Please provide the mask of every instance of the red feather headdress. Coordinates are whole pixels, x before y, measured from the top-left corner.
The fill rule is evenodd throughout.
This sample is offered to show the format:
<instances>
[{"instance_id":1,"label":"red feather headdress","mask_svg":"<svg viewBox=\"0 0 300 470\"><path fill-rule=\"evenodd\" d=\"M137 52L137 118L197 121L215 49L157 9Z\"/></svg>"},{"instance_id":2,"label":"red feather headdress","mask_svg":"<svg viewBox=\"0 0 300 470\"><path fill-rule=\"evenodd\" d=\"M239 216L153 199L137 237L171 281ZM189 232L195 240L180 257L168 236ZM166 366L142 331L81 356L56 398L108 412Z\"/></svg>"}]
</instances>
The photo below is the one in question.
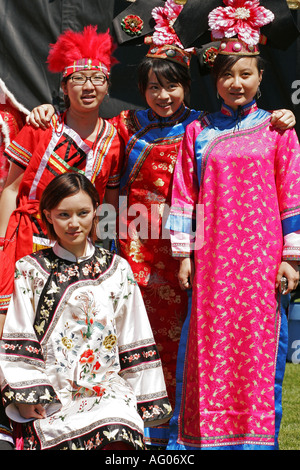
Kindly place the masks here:
<instances>
[{"instance_id":1,"label":"red feather headdress","mask_svg":"<svg viewBox=\"0 0 300 470\"><path fill-rule=\"evenodd\" d=\"M69 30L66 31L59 36L55 44L50 44L50 51L47 59L48 67L51 72L58 73L62 72L64 78L76 71L89 70L100 70L106 75L108 75L111 67L118 62L112 55L116 47L111 36L108 32L104 33L97 33L97 26L90 25L85 27L82 32L76 32Z\"/></svg>"}]
</instances>

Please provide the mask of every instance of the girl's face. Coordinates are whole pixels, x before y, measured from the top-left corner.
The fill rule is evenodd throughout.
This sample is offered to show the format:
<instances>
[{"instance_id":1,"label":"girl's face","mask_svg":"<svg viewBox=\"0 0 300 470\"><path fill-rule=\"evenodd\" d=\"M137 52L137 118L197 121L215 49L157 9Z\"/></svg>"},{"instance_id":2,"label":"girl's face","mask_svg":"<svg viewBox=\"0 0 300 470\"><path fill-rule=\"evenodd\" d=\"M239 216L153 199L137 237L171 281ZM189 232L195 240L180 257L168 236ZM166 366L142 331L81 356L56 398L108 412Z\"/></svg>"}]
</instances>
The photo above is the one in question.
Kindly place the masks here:
<instances>
[{"instance_id":1,"label":"girl's face","mask_svg":"<svg viewBox=\"0 0 300 470\"><path fill-rule=\"evenodd\" d=\"M173 115L178 109L184 101L184 89L182 85L174 82L170 82L161 75L160 80L161 84L160 84L154 72L150 70L148 78L148 82L145 95L145 98L148 105L155 113L162 117L169 117Z\"/></svg>"},{"instance_id":2,"label":"girl's face","mask_svg":"<svg viewBox=\"0 0 300 470\"><path fill-rule=\"evenodd\" d=\"M82 71L73 73L69 78L66 83L62 83L63 92L68 95L70 102L70 107L81 112L84 111L98 110L99 107L108 91L108 82L106 79L103 84L94 84L89 78L85 83L81 83L80 79L87 77L93 79L98 78L99 83L101 83L101 79L106 76L100 71ZM79 83L75 82L79 79Z\"/></svg>"},{"instance_id":3,"label":"girl's face","mask_svg":"<svg viewBox=\"0 0 300 470\"><path fill-rule=\"evenodd\" d=\"M96 212L90 197L86 192L80 191L79 192L71 196L65 198L53 209L49 211L47 210L44 211L46 217L49 223L51 223L56 234L59 242L62 247L74 254L77 258L84 255L86 248L87 239L91 231Z\"/></svg>"},{"instance_id":4,"label":"girl's face","mask_svg":"<svg viewBox=\"0 0 300 470\"><path fill-rule=\"evenodd\" d=\"M219 94L223 99L226 105L230 106L233 110L237 110L238 106L242 106L251 102L256 94L257 90L262 78L262 72L259 72L255 58L251 57L241 57L230 69L225 71L217 80L217 89Z\"/></svg>"}]
</instances>

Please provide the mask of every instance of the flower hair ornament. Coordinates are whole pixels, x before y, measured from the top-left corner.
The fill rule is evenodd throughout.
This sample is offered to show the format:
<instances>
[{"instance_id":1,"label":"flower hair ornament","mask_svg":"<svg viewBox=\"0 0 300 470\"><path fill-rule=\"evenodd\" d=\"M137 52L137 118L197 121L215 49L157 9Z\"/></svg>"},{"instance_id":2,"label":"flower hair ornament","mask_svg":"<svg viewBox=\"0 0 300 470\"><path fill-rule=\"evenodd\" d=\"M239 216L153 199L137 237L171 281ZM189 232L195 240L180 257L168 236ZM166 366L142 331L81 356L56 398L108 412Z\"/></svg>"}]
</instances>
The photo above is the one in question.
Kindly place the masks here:
<instances>
[{"instance_id":1,"label":"flower hair ornament","mask_svg":"<svg viewBox=\"0 0 300 470\"><path fill-rule=\"evenodd\" d=\"M166 0L164 6L155 7L152 11L152 16L155 21L154 31L152 36L147 36L145 39L145 43L150 45L149 52L145 55L148 57L166 59L180 64L186 67L190 66L191 55L194 53L194 48L183 49L184 48L175 31L173 26L183 8L185 2L176 0Z\"/></svg>"},{"instance_id":2,"label":"flower hair ornament","mask_svg":"<svg viewBox=\"0 0 300 470\"><path fill-rule=\"evenodd\" d=\"M118 62L112 55L116 47L108 31L104 33L97 33L97 27L90 25L84 28L82 32L76 32L69 30L66 31L59 36L55 44L50 44L50 51L47 60L49 71L56 73L62 73L64 78L77 71L90 70L96 70L101 71L108 77L111 67Z\"/></svg>"},{"instance_id":3,"label":"flower hair ornament","mask_svg":"<svg viewBox=\"0 0 300 470\"><path fill-rule=\"evenodd\" d=\"M218 50L218 54L250 55L259 55L258 43L265 43L265 39L260 32L260 28L272 22L275 17L271 11L260 5L259 0L224 0L225 7L220 6L211 11L208 16L208 23L214 40L222 40Z\"/></svg>"}]
</instances>

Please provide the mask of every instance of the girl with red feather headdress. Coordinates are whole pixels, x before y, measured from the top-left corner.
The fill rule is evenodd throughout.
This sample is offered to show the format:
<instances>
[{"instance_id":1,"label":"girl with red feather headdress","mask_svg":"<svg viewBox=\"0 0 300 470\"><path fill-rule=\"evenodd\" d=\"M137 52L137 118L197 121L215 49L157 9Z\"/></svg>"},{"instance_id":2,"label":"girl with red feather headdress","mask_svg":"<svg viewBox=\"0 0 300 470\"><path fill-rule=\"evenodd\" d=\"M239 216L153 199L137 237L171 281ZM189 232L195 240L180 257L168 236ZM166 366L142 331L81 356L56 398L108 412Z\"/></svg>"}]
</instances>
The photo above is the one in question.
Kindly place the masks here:
<instances>
[{"instance_id":1,"label":"girl with red feather headdress","mask_svg":"<svg viewBox=\"0 0 300 470\"><path fill-rule=\"evenodd\" d=\"M67 31L60 35L56 43L51 45L48 60L49 69L53 72L62 72L62 87L67 105L67 109L60 119L54 117L49 128L45 130L25 126L6 150L6 154L11 163L10 170L0 203L0 244L13 261L40 248L50 244L38 213L38 203L44 189L55 176L63 172L77 171L85 174L92 182L98 190L101 203L105 192L107 203L114 203L118 192L119 178L123 149L120 139L114 127L99 116L99 106L108 92L110 67L116 63L116 59L112 56L115 46L109 33L97 33L95 26L86 26L82 32Z\"/></svg>"}]
</instances>

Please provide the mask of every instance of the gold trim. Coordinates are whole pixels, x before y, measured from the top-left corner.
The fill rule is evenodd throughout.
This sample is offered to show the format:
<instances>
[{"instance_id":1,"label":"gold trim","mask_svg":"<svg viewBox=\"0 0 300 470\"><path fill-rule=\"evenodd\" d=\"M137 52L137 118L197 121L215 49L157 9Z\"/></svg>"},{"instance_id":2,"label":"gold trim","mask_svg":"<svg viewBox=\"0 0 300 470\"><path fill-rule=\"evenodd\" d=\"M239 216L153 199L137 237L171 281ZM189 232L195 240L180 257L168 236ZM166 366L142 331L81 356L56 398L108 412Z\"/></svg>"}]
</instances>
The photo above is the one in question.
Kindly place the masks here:
<instances>
[{"instance_id":1,"label":"gold trim","mask_svg":"<svg viewBox=\"0 0 300 470\"><path fill-rule=\"evenodd\" d=\"M287 3L290 9L300 9L300 0L287 0Z\"/></svg>"},{"instance_id":2,"label":"gold trim","mask_svg":"<svg viewBox=\"0 0 300 470\"><path fill-rule=\"evenodd\" d=\"M175 3L179 5L185 5L187 2L187 0L174 0L174 4Z\"/></svg>"}]
</instances>

